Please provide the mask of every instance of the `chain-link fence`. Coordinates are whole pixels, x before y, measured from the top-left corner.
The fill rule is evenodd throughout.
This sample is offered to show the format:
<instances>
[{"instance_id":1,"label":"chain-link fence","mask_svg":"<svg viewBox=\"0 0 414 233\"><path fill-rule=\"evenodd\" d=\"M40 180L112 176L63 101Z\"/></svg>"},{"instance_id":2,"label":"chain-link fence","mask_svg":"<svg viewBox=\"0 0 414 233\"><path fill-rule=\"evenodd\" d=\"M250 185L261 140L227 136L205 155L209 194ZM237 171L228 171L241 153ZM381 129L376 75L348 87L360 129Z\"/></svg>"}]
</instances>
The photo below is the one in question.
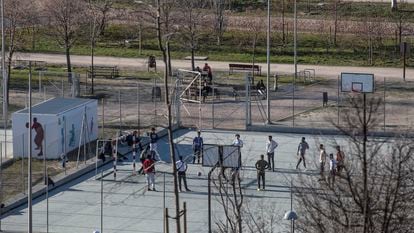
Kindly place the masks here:
<instances>
[{"instance_id":1,"label":"chain-link fence","mask_svg":"<svg viewBox=\"0 0 414 233\"><path fill-rule=\"evenodd\" d=\"M94 94L91 93L91 79L85 74L45 71L33 71L32 80L32 103L36 104L54 97L76 97L98 99L99 139L115 138L119 132L137 130L142 135L151 127L166 127L168 122L163 75L154 71L150 78L135 74L106 78L94 78ZM263 76L249 77L248 72L231 74L223 72L216 72L211 80L208 74L178 70L168 81L173 121L174 125L179 121L181 126L202 129L230 129L243 130L248 125L265 125L267 121L266 78ZM326 128L333 128L332 123L341 124L341 116L348 111L347 94L340 91L338 77L322 78L315 77L311 70L300 74L296 80L289 74L272 76L269 83L270 111L270 119L273 124L287 127ZM401 80L377 78L375 83L376 93L368 94L368 98L374 96L382 100L376 116L381 122L376 130L392 131L410 128L414 117L414 83L410 81L405 82ZM28 107L28 89L27 76L11 83L9 94L9 119L12 112ZM18 192L24 192L27 180L27 159L16 159L8 165L11 170L7 171L12 179L2 184L6 185L14 183ZM28 148L22 135L11 135L11 129L6 129L7 139L0 142L3 161L13 158L13 140L20 140L23 147ZM66 169L76 167L76 163L83 162L95 156L95 148L92 144L90 148L75 150L70 154ZM61 159L47 161L51 175L64 172ZM42 158L34 162L36 168L34 173L40 176L44 173ZM43 126L48 129L48 123ZM37 183L41 182L36 178Z\"/></svg>"},{"instance_id":2,"label":"chain-link fence","mask_svg":"<svg viewBox=\"0 0 414 233\"><path fill-rule=\"evenodd\" d=\"M201 128L245 129L246 125L266 125L268 118L266 83L266 77L262 76L251 77L248 72L230 75L218 72L210 83L206 82L203 76L194 81L195 75L189 75L178 72L179 85L175 88L181 91L178 95L180 106L180 118L182 126ZM302 70L295 79L293 74L278 74L271 77L269 84L270 122L274 125L288 127L318 129L334 129L334 124L339 125L346 124L340 120L349 110L348 97L358 94L341 92L339 77L325 78L317 77L313 70ZM414 83L397 79L375 78L375 92L366 95L368 99L374 97L379 100L381 105L376 111L375 115L377 123L376 128L371 130L387 132L406 129L413 124L414 112L411 107L414 103L413 93Z\"/></svg>"},{"instance_id":3,"label":"chain-link fence","mask_svg":"<svg viewBox=\"0 0 414 233\"><path fill-rule=\"evenodd\" d=\"M339 78L320 78L305 84L302 79L295 82L280 84L278 90L271 93L271 122L289 127L303 127L316 129L325 128L333 128L333 123L339 125L346 124L340 120L349 109L348 98L360 93L346 93L341 91ZM400 80L381 78L375 79L375 92L367 94L367 98L378 98L381 104L375 114L378 124L374 130L379 131L392 131L406 129L411 126L413 122L414 112L409 106L413 106L414 102L412 91L414 87L414 83ZM256 117L254 122L259 124L264 122Z\"/></svg>"}]
</instances>

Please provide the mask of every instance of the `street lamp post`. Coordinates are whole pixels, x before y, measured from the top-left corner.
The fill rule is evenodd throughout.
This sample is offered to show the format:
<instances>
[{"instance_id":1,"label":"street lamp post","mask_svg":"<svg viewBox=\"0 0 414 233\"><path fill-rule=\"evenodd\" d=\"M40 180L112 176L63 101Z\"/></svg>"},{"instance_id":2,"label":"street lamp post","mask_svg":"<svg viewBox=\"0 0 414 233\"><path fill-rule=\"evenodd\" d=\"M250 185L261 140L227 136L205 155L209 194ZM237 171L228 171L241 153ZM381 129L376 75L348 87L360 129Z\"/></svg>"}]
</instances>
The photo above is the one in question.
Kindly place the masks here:
<instances>
[{"instance_id":1,"label":"street lamp post","mask_svg":"<svg viewBox=\"0 0 414 233\"><path fill-rule=\"evenodd\" d=\"M3 90L3 103L2 108L3 106L4 132L4 154L0 152L0 205L2 204L3 200L3 188L2 165L2 157L5 156L6 158L7 147L6 143L7 137L7 130L6 126L7 122L7 94L6 90L7 86L7 82L5 66L5 41L4 20L4 0L1 0L1 54L1 67L2 71L3 87L2 92ZM0 232L1 230L1 223L2 209L0 206ZM0 148L3 150L3 147Z\"/></svg>"},{"instance_id":2,"label":"street lamp post","mask_svg":"<svg viewBox=\"0 0 414 233\"><path fill-rule=\"evenodd\" d=\"M29 95L29 104L28 108L29 112L28 139L28 197L27 195L28 203L28 227L27 231L28 233L32 233L32 225L33 227L32 218L32 136L31 132L32 126L32 92L31 88L32 70L31 61L29 61L29 81L28 85L29 91L28 89Z\"/></svg>"},{"instance_id":3,"label":"street lamp post","mask_svg":"<svg viewBox=\"0 0 414 233\"><path fill-rule=\"evenodd\" d=\"M287 211L284 216L284 219L287 220L291 221L291 232L294 233L295 231L295 219L296 221L298 217L296 213L296 212L293 211L293 205L292 188L292 182L291 180L290 194L291 206L290 211Z\"/></svg>"},{"instance_id":4,"label":"street lamp post","mask_svg":"<svg viewBox=\"0 0 414 233\"><path fill-rule=\"evenodd\" d=\"M295 124L295 93L297 74L297 0L294 0L294 78L293 82L292 101L292 125L294 128Z\"/></svg>"}]
</instances>

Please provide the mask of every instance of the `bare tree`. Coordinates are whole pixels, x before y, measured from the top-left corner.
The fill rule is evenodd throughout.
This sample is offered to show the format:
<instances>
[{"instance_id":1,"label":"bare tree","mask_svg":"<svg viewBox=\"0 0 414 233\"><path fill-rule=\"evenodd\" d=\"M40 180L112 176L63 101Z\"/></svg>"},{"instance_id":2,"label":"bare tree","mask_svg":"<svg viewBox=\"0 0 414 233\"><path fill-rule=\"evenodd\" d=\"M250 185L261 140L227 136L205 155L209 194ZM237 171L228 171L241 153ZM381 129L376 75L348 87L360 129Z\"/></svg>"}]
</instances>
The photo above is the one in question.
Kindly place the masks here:
<instances>
[{"instance_id":1,"label":"bare tree","mask_svg":"<svg viewBox=\"0 0 414 233\"><path fill-rule=\"evenodd\" d=\"M395 25L397 33L397 38L398 44L401 44L404 30L406 28L407 20L407 15L411 13L407 12L399 11L394 11L393 14L392 14L395 21Z\"/></svg>"},{"instance_id":2,"label":"bare tree","mask_svg":"<svg viewBox=\"0 0 414 233\"><path fill-rule=\"evenodd\" d=\"M213 26L214 24L214 31L217 41L217 45L220 46L221 44L223 35L226 29L227 19L226 15L225 14L225 0L211 0L211 8L213 9L214 17Z\"/></svg>"},{"instance_id":3,"label":"bare tree","mask_svg":"<svg viewBox=\"0 0 414 233\"><path fill-rule=\"evenodd\" d=\"M301 215L297 222L299 232L386 232L409 232L414 226L411 219L414 213L412 207L414 203L414 187L412 183L414 179L414 146L413 142L404 135L390 140L367 138L363 136L370 129L375 129L379 122L378 113L381 100L373 97L368 98L365 107L362 96L349 97L350 108L342 115L342 126L335 125L348 138L348 144L341 147L348 148L343 172L335 176L335 183L330 184L325 180L318 181L318 177L301 175L298 181L300 186L295 189Z\"/></svg>"},{"instance_id":4,"label":"bare tree","mask_svg":"<svg viewBox=\"0 0 414 233\"><path fill-rule=\"evenodd\" d=\"M265 30L265 22L264 18L257 19L253 17L246 20L246 28L249 32L249 36L252 48L252 78L253 76L252 82L254 82L254 66L256 62L256 53L257 43L259 39L260 34ZM254 85L254 83L251 84Z\"/></svg>"},{"instance_id":5,"label":"bare tree","mask_svg":"<svg viewBox=\"0 0 414 233\"><path fill-rule=\"evenodd\" d=\"M97 0L88 0L88 4L90 24L90 32L91 54L91 93L94 94L94 54L96 43L96 41L103 32L106 26L108 18L108 14L112 6L113 2L110 0L103 0L105 1Z\"/></svg>"},{"instance_id":6,"label":"bare tree","mask_svg":"<svg viewBox=\"0 0 414 233\"><path fill-rule=\"evenodd\" d=\"M333 13L334 21L333 44L336 48L337 43L337 39L338 25L338 12L340 4L340 0L333 0L333 5L332 9Z\"/></svg>"},{"instance_id":7,"label":"bare tree","mask_svg":"<svg viewBox=\"0 0 414 233\"><path fill-rule=\"evenodd\" d=\"M216 170L214 176L216 177L212 181L219 194L218 201L223 208L225 220L217 220L216 222L219 232L224 233L242 233L243 231L242 223L243 211L244 195L243 190L241 186L239 171L227 168L221 168Z\"/></svg>"},{"instance_id":8,"label":"bare tree","mask_svg":"<svg viewBox=\"0 0 414 233\"><path fill-rule=\"evenodd\" d=\"M23 46L25 41L24 28L30 28L35 21L34 18L36 18L36 7L31 0L5 0L5 16L6 20L5 27L5 32L6 42L8 42L8 53L6 58L7 70L7 85L6 89L7 101L9 101L9 91L12 60L15 52Z\"/></svg>"},{"instance_id":9,"label":"bare tree","mask_svg":"<svg viewBox=\"0 0 414 233\"><path fill-rule=\"evenodd\" d=\"M176 232L181 233L180 216L180 205L178 188L177 169L175 164L176 160L174 147L172 117L172 103L170 100L170 96L168 82L172 72L171 71L170 41L170 40L174 34L172 29L170 27L172 24L171 14L174 7L175 3L174 1L168 1L156 0L155 19L155 26L157 34L157 39L160 52L161 52L163 61L165 65L164 74L164 80L165 102L167 109L167 118L168 122L167 126L169 147L170 151L171 164L173 172L174 190L174 197L176 214L174 218L176 223Z\"/></svg>"},{"instance_id":10,"label":"bare tree","mask_svg":"<svg viewBox=\"0 0 414 233\"><path fill-rule=\"evenodd\" d=\"M280 22L281 28L278 30L281 30L282 34L282 44L285 44L286 42L287 37L286 34L286 16L285 18L286 10L286 0L278 0L274 2L276 3L275 6L280 12Z\"/></svg>"},{"instance_id":11,"label":"bare tree","mask_svg":"<svg viewBox=\"0 0 414 233\"><path fill-rule=\"evenodd\" d=\"M70 51L76 42L80 37L84 31L83 29L86 27L87 20L86 15L88 7L85 1L81 0L46 0L42 2L45 13L50 18L51 22L51 27L49 32L51 36L55 39L58 44L63 47L65 52L67 64L67 72L71 74L72 70L70 56Z\"/></svg>"},{"instance_id":12,"label":"bare tree","mask_svg":"<svg viewBox=\"0 0 414 233\"><path fill-rule=\"evenodd\" d=\"M205 13L201 9L205 7L206 3L202 0L181 0L180 3L181 6L180 11L181 12L179 22L180 27L181 25L180 31L181 37L185 43L186 47L190 50L191 54L191 64L192 70L195 70L195 62L194 58L195 54L199 47L199 42L201 35L202 37L202 32L201 28L205 20Z\"/></svg>"},{"instance_id":13,"label":"bare tree","mask_svg":"<svg viewBox=\"0 0 414 233\"><path fill-rule=\"evenodd\" d=\"M257 203L252 203L246 198L244 205L243 212L243 220L245 228L244 232L254 233L258 232L263 233L272 233L276 231L277 226L281 225L280 220L283 216L279 215L275 209L273 203L265 202L261 201Z\"/></svg>"}]
</instances>

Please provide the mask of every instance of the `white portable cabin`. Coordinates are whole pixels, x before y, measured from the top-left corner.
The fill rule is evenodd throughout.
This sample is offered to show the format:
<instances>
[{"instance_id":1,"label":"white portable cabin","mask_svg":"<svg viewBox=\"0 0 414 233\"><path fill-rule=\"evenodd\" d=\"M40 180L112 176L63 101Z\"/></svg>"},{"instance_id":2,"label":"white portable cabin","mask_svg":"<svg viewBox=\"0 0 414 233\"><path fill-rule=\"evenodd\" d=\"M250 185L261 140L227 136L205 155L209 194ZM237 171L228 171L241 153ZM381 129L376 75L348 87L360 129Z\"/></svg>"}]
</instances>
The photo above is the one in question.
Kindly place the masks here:
<instances>
[{"instance_id":1,"label":"white portable cabin","mask_svg":"<svg viewBox=\"0 0 414 233\"><path fill-rule=\"evenodd\" d=\"M47 159L56 159L86 143L97 139L98 135L98 120L97 109L98 105L97 100L74 98L54 98L32 106L32 123L34 117L42 125L44 133L43 146L43 153L45 153ZM28 157L28 129L26 125L29 121L29 114L28 107L12 114L13 146L13 153L15 158L24 157ZM43 156L37 156L40 150L36 150L36 145L34 141L36 133L32 128L32 145L31 149L33 158L43 158Z\"/></svg>"}]
</instances>

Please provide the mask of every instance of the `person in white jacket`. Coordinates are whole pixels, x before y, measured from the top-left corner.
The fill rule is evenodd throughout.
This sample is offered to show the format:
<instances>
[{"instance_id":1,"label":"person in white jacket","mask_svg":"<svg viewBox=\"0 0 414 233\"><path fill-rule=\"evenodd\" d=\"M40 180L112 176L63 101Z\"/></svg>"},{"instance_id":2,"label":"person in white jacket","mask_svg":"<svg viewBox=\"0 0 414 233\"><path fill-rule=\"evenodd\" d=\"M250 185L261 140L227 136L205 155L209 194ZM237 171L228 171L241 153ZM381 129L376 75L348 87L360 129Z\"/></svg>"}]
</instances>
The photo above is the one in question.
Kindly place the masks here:
<instances>
[{"instance_id":1,"label":"person in white jacket","mask_svg":"<svg viewBox=\"0 0 414 233\"><path fill-rule=\"evenodd\" d=\"M268 163L269 165L268 170L272 170L273 172L275 171L274 160L274 156L275 150L278 146L278 143L274 140L273 140L271 135L269 135L266 144L266 151L268 159Z\"/></svg>"}]
</instances>

